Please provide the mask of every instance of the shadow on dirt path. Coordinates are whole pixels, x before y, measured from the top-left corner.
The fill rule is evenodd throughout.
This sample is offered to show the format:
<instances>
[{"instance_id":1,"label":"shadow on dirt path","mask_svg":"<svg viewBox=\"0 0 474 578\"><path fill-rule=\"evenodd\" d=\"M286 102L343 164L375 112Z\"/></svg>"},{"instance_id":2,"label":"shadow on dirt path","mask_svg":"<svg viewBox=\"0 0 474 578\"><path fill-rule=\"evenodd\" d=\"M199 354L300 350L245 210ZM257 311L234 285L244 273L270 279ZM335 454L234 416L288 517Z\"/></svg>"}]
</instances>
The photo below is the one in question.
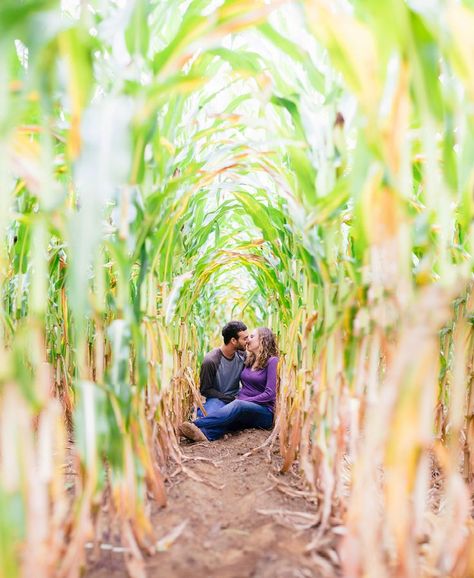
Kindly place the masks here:
<instances>
[{"instance_id":1,"label":"shadow on dirt path","mask_svg":"<svg viewBox=\"0 0 474 578\"><path fill-rule=\"evenodd\" d=\"M152 517L163 551L146 559L147 578L314 578L338 576L334 534L318 541L318 548L307 548L314 538L319 519L316 500L305 493L299 477L293 471L281 476L278 472L279 459L275 448L272 465L266 461L264 451L242 458L243 454L263 443L269 433L257 430L247 430L215 442L194 444L183 442L182 450L187 457L186 467L191 470L191 476L182 472L170 478L167 484L168 502L167 508L154 510ZM89 578L125 578L127 574L120 548L105 549L103 544L99 558L89 563L85 576Z\"/></svg>"}]
</instances>

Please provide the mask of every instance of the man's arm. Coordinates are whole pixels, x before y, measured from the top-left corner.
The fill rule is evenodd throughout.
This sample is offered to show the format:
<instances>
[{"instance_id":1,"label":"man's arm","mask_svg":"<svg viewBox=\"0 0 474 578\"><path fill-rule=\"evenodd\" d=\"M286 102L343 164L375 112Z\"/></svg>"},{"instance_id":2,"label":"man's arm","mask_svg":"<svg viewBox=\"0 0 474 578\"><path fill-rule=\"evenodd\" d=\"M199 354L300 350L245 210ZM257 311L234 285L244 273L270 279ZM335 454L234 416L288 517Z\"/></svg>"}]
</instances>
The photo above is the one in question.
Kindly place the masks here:
<instances>
[{"instance_id":1,"label":"man's arm","mask_svg":"<svg viewBox=\"0 0 474 578\"><path fill-rule=\"evenodd\" d=\"M200 372L200 393L207 398L213 397L227 401L227 397L217 388L217 365L215 361L206 357L203 361Z\"/></svg>"}]
</instances>

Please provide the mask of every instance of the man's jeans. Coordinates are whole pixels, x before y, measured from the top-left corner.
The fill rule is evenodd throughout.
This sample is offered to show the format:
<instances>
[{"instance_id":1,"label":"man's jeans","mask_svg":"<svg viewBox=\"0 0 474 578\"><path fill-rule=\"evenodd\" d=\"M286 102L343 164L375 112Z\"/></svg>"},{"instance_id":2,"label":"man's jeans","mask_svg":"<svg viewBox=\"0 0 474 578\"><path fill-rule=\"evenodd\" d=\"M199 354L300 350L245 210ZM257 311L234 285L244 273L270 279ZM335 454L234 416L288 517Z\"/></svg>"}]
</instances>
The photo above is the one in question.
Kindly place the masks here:
<instances>
[{"instance_id":1,"label":"man's jeans","mask_svg":"<svg viewBox=\"0 0 474 578\"><path fill-rule=\"evenodd\" d=\"M218 398L207 398L207 399L203 406L206 411L207 415L214 413L217 410L226 405L226 402ZM197 410L197 416L200 418L205 417L199 407Z\"/></svg>"},{"instance_id":2,"label":"man's jeans","mask_svg":"<svg viewBox=\"0 0 474 578\"><path fill-rule=\"evenodd\" d=\"M194 423L204 434L211 441L218 439L228 432L241 430L247 428L257 428L270 429L273 424L273 412L267 407L249 401L236 400L217 409L210 415L195 420Z\"/></svg>"}]
</instances>

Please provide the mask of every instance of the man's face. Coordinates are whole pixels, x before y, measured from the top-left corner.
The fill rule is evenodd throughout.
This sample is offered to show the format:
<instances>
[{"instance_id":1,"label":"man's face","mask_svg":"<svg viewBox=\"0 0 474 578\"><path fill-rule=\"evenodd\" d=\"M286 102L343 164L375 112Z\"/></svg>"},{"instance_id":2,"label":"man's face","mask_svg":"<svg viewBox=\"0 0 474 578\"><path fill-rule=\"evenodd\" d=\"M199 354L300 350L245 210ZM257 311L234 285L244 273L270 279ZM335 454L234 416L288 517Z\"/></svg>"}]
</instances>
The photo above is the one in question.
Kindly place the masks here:
<instances>
[{"instance_id":1,"label":"man's face","mask_svg":"<svg viewBox=\"0 0 474 578\"><path fill-rule=\"evenodd\" d=\"M247 330L243 331L238 332L238 337L237 339L233 338L235 342L236 349L242 351L246 350L246 346L248 338L248 334L249 335Z\"/></svg>"}]
</instances>

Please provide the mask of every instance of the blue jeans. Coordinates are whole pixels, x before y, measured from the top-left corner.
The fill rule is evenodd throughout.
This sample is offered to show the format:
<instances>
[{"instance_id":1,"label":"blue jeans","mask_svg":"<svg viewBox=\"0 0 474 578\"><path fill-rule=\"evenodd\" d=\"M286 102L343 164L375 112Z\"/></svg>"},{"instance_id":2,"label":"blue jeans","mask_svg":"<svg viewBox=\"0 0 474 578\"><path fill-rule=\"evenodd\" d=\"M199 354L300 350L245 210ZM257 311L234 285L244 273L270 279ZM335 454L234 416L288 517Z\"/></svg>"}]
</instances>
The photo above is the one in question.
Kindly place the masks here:
<instances>
[{"instance_id":1,"label":"blue jeans","mask_svg":"<svg viewBox=\"0 0 474 578\"><path fill-rule=\"evenodd\" d=\"M211 441L218 439L228 432L241 430L247 428L257 428L270 429L273 424L273 412L267 407L252 402L240 400L236 400L216 410L210 415L195 420L194 423L204 434Z\"/></svg>"},{"instance_id":2,"label":"blue jeans","mask_svg":"<svg viewBox=\"0 0 474 578\"><path fill-rule=\"evenodd\" d=\"M214 413L217 410L226 405L226 402L218 398L207 398L207 399L203 406L207 413L207 415ZM199 407L197 410L197 416L200 418L205 417Z\"/></svg>"}]
</instances>

